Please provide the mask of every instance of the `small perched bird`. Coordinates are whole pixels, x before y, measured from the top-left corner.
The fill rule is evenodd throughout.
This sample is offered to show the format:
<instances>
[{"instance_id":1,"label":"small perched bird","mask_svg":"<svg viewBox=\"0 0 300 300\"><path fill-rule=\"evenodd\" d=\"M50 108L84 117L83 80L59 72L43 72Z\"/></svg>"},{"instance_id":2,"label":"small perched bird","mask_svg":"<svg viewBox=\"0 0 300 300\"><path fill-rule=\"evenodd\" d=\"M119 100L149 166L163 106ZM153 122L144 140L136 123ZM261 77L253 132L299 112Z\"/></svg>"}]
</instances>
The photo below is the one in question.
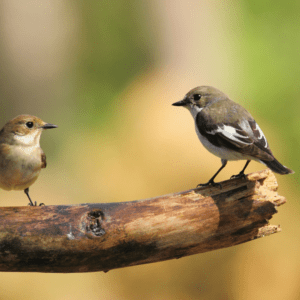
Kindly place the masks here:
<instances>
[{"instance_id":1,"label":"small perched bird","mask_svg":"<svg viewBox=\"0 0 300 300\"><path fill-rule=\"evenodd\" d=\"M40 146L40 137L43 130L46 129L56 128L57 126L52 124L46 123L37 117L28 115L20 115L6 123L0 132L0 188L7 190L24 190L30 202L29 205L36 205L32 201L29 195L29 188L37 179L42 168L46 168L46 157Z\"/></svg>"},{"instance_id":2,"label":"small perched bird","mask_svg":"<svg viewBox=\"0 0 300 300\"><path fill-rule=\"evenodd\" d=\"M226 165L228 160L247 160L246 164L239 174L231 176L231 178L245 178L244 172L251 160L254 160L263 163L273 171L279 174L290 174L294 172L281 164L274 156L262 131L249 112L241 106L229 99L229 97L219 90L210 86L200 86L193 89L187 93L183 100L173 103L174 106L182 106L188 109L191 113L195 121L195 126L198 137L206 149L215 155L221 158L222 166L207 183L198 185L198 186L217 185L222 186L213 180Z\"/></svg>"}]
</instances>

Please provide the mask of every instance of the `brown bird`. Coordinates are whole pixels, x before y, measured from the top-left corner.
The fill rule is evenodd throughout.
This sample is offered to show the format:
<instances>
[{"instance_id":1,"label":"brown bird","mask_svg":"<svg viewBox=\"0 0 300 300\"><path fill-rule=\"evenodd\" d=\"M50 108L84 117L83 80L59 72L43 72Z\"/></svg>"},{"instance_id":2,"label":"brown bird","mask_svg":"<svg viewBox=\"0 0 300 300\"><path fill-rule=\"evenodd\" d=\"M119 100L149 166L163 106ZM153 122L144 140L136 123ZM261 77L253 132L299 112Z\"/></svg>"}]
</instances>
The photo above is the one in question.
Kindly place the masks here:
<instances>
[{"instance_id":1,"label":"brown bird","mask_svg":"<svg viewBox=\"0 0 300 300\"><path fill-rule=\"evenodd\" d=\"M20 115L6 123L0 132L0 188L7 190L24 190L30 202L29 205L36 206L32 201L29 195L29 188L37 179L42 168L46 168L46 157L40 146L40 137L43 130L46 129L56 128L57 126L43 121L37 117L28 115Z\"/></svg>"}]
</instances>

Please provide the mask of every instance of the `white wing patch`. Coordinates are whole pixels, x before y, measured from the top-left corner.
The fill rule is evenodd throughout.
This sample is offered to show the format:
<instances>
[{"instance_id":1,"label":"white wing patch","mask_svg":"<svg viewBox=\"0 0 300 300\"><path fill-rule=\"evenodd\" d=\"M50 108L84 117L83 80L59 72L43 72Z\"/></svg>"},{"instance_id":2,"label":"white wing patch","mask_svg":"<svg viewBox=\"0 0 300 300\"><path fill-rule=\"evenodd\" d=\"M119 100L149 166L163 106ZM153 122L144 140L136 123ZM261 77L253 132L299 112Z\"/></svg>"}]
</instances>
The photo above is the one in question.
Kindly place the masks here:
<instances>
[{"instance_id":1,"label":"white wing patch","mask_svg":"<svg viewBox=\"0 0 300 300\"><path fill-rule=\"evenodd\" d=\"M261 139L263 140L265 145L263 146L266 148L268 147L268 143L265 136L264 135L261 129L257 123L255 123L256 127L256 128L259 132L259 134L258 139L261 140Z\"/></svg>"},{"instance_id":2,"label":"white wing patch","mask_svg":"<svg viewBox=\"0 0 300 300\"><path fill-rule=\"evenodd\" d=\"M236 142L243 144L248 145L252 144L252 142L247 142L242 139L245 139L246 137L242 135L237 132L236 128L226 125L222 125L220 128L220 125L217 129L210 132L206 132L209 134L213 134L220 133L224 135L226 137Z\"/></svg>"}]
</instances>

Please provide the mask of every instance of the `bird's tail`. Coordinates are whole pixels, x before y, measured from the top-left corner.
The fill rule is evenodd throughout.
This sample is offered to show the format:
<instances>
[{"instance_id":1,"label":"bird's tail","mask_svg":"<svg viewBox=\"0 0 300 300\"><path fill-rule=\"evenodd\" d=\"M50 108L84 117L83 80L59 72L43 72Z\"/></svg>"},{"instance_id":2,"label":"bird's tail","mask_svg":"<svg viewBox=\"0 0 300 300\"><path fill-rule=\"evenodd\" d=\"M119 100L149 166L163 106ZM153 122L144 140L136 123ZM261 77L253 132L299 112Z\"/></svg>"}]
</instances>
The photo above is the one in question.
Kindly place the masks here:
<instances>
[{"instance_id":1,"label":"bird's tail","mask_svg":"<svg viewBox=\"0 0 300 300\"><path fill-rule=\"evenodd\" d=\"M262 160L262 164L263 163L274 172L282 175L287 174L293 174L294 172L294 171L282 165L275 157L274 160L270 161L266 161Z\"/></svg>"}]
</instances>

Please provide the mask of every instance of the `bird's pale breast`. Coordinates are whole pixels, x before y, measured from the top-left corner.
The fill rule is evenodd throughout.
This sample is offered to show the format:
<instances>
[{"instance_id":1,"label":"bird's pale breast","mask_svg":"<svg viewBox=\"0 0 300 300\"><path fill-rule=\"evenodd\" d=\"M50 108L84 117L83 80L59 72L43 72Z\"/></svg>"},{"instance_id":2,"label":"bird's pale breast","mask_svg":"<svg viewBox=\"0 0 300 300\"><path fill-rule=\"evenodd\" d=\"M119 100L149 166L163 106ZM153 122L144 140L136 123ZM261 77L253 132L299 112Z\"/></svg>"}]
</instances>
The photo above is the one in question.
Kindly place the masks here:
<instances>
[{"instance_id":1,"label":"bird's pale breast","mask_svg":"<svg viewBox=\"0 0 300 300\"><path fill-rule=\"evenodd\" d=\"M26 146L14 145L0 144L0 188L7 190L23 190L33 184L36 180L40 172L41 168L41 155L42 151L40 147L36 146Z\"/></svg>"}]
</instances>

